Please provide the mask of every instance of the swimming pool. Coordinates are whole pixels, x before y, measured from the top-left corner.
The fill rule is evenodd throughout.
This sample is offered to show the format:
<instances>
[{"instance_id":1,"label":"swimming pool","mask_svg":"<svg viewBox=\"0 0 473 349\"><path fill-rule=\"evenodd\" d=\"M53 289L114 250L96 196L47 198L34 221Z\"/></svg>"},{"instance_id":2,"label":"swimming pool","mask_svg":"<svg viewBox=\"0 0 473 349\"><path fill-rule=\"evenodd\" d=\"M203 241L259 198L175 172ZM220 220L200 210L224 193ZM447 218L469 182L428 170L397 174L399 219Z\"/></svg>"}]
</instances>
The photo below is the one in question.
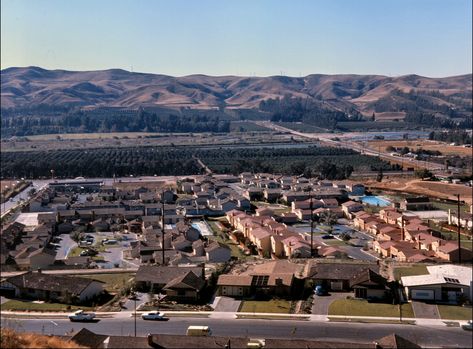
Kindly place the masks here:
<instances>
[{"instance_id":1,"label":"swimming pool","mask_svg":"<svg viewBox=\"0 0 473 349\"><path fill-rule=\"evenodd\" d=\"M384 198L379 196L363 196L359 198L362 202L370 205L382 207L390 206L391 204L391 202Z\"/></svg>"}]
</instances>

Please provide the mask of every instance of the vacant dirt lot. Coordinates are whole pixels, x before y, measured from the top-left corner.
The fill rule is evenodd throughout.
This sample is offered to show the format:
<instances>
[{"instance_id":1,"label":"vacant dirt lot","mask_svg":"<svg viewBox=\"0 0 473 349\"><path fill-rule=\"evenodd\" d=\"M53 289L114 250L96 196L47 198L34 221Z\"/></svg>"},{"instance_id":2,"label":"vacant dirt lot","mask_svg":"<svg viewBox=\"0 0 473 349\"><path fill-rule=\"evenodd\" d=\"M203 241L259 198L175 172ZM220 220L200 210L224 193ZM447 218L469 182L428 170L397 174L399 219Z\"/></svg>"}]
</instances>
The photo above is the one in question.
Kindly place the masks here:
<instances>
[{"instance_id":1,"label":"vacant dirt lot","mask_svg":"<svg viewBox=\"0 0 473 349\"><path fill-rule=\"evenodd\" d=\"M464 185L449 184L449 183L432 182L417 180L412 180L397 179L393 180L389 180L379 183L375 181L370 181L366 183L369 187L377 189L382 189L394 191L400 191L414 194L425 195L442 199L456 200L456 194L460 194L462 200L470 204L473 202L472 195L472 188Z\"/></svg>"},{"instance_id":2,"label":"vacant dirt lot","mask_svg":"<svg viewBox=\"0 0 473 349\"><path fill-rule=\"evenodd\" d=\"M472 148L465 148L461 146L450 146L449 144L437 141L427 140L408 140L386 141L382 140L380 141L371 141L367 143L369 147L376 150L380 149L382 151L387 152L386 148L390 146L397 147L407 147L411 149L417 149L421 148L427 150L436 151L440 151L442 154L447 155L472 156Z\"/></svg>"}]
</instances>

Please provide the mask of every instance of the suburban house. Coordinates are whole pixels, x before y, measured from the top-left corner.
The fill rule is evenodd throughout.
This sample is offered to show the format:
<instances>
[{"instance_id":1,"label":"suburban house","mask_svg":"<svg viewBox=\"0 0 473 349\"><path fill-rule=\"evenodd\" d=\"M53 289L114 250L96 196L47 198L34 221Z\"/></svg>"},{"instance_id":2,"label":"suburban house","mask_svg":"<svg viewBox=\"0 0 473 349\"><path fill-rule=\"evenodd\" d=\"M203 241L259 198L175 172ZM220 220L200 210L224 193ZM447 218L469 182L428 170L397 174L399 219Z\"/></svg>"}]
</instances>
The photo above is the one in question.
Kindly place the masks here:
<instances>
[{"instance_id":1,"label":"suburban house","mask_svg":"<svg viewBox=\"0 0 473 349\"><path fill-rule=\"evenodd\" d=\"M199 300L201 292L205 286L206 282L202 277L198 276L192 271L188 271L180 275L171 280L162 288L165 293L168 300L175 300L179 301L190 302ZM198 274L202 274L199 271Z\"/></svg>"},{"instance_id":2,"label":"suburban house","mask_svg":"<svg viewBox=\"0 0 473 349\"><path fill-rule=\"evenodd\" d=\"M352 279L355 275L359 275L363 271L369 269L376 273L379 273L379 265L375 263L371 263L358 261L354 262L336 262L316 261L312 260L306 264L305 271L305 275L308 280L312 280L315 285L321 285L330 290L335 291L350 290ZM360 283L362 280L361 275L360 277Z\"/></svg>"},{"instance_id":3,"label":"suburban house","mask_svg":"<svg viewBox=\"0 0 473 349\"><path fill-rule=\"evenodd\" d=\"M473 216L471 213L461 212L460 217L460 226L467 229L473 229ZM449 208L448 213L448 224L458 226L458 215L456 210L450 210Z\"/></svg>"},{"instance_id":4,"label":"suburban house","mask_svg":"<svg viewBox=\"0 0 473 349\"><path fill-rule=\"evenodd\" d=\"M223 263L228 261L231 257L231 251L230 247L226 245L216 241L215 241L211 243L203 250L205 250L205 254L208 262L213 263Z\"/></svg>"},{"instance_id":5,"label":"suburban house","mask_svg":"<svg viewBox=\"0 0 473 349\"><path fill-rule=\"evenodd\" d=\"M401 209L407 211L425 210L429 210L433 208L432 204L430 201L429 197L423 196L419 197L408 197L401 201L400 206Z\"/></svg>"},{"instance_id":6,"label":"suburban house","mask_svg":"<svg viewBox=\"0 0 473 349\"><path fill-rule=\"evenodd\" d=\"M204 271L202 266L196 267L161 266L159 265L141 265L137 271L135 278L135 282L138 289L144 291L152 289L156 294L172 281L185 276L190 272L191 272L200 278L205 281L204 276Z\"/></svg>"},{"instance_id":7,"label":"suburban house","mask_svg":"<svg viewBox=\"0 0 473 349\"><path fill-rule=\"evenodd\" d=\"M28 246L18 251L14 256L15 262L20 269L30 269L32 270L48 268L50 266L54 263L56 255L56 251L52 249L45 247L38 248L33 246Z\"/></svg>"},{"instance_id":8,"label":"suburban house","mask_svg":"<svg viewBox=\"0 0 473 349\"><path fill-rule=\"evenodd\" d=\"M362 204L358 202L353 201L349 200L351 201L346 202L341 205L343 213L344 213L345 217L350 218L352 218L351 212L358 212L363 210L364 208Z\"/></svg>"},{"instance_id":9,"label":"suburban house","mask_svg":"<svg viewBox=\"0 0 473 349\"><path fill-rule=\"evenodd\" d=\"M1 289L5 291L10 291L15 297L44 300L46 301L55 300L67 303L79 303L88 301L100 295L103 291L103 282L87 278L64 276L45 274L40 271L36 272L29 272L8 278L1 283Z\"/></svg>"},{"instance_id":10,"label":"suburban house","mask_svg":"<svg viewBox=\"0 0 473 349\"><path fill-rule=\"evenodd\" d=\"M355 298L360 298L372 300L373 299L386 299L388 290L386 278L383 277L369 268L361 270L358 274L357 272L350 281L350 287L354 290L355 294Z\"/></svg>"},{"instance_id":11,"label":"suburban house","mask_svg":"<svg viewBox=\"0 0 473 349\"><path fill-rule=\"evenodd\" d=\"M302 272L303 266L286 260L278 260L250 266L246 271L238 275L230 274L220 275L217 283L219 295L226 296L241 297L253 295L267 295L290 296L302 288L303 280L299 278Z\"/></svg>"},{"instance_id":12,"label":"suburban house","mask_svg":"<svg viewBox=\"0 0 473 349\"><path fill-rule=\"evenodd\" d=\"M450 264L443 265L427 266L428 274L423 275L407 276L401 277L401 281L408 299L417 300L457 303L462 298L472 301L473 299L472 267L461 266Z\"/></svg>"}]
</instances>

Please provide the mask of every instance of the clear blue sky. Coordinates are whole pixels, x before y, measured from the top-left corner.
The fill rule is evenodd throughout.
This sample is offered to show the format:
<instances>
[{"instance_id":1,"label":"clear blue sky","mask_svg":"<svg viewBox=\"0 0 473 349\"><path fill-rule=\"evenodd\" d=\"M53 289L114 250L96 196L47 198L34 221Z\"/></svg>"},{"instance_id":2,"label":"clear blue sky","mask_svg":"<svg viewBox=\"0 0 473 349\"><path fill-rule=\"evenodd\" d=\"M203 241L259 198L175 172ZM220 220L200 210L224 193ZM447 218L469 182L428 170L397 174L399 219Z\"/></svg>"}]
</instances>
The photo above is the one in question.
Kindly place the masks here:
<instances>
[{"instance_id":1,"label":"clear blue sky","mask_svg":"<svg viewBox=\"0 0 473 349\"><path fill-rule=\"evenodd\" d=\"M295 76L317 73L344 73L398 75L413 73L435 77L472 73L472 0L217 0L1 0L1 68L35 65L50 69L91 70L114 68L179 76L198 73L213 75L251 75L264 76L281 74Z\"/></svg>"}]
</instances>

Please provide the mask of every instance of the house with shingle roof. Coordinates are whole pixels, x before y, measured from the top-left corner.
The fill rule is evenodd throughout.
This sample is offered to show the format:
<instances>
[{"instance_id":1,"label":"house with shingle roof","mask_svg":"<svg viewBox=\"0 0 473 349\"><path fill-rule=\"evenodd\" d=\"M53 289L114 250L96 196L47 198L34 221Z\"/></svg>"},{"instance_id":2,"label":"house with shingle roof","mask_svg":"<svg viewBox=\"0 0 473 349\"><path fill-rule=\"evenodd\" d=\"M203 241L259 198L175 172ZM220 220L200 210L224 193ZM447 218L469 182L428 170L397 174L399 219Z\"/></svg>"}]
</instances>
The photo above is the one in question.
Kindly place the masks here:
<instances>
[{"instance_id":1,"label":"house with shingle roof","mask_svg":"<svg viewBox=\"0 0 473 349\"><path fill-rule=\"evenodd\" d=\"M203 278L198 276L192 271L187 272L182 274L169 281L163 288L166 294L166 298L170 300L175 300L188 302L191 301L196 301L200 298L200 294L204 287L206 283Z\"/></svg>"},{"instance_id":2,"label":"house with shingle roof","mask_svg":"<svg viewBox=\"0 0 473 349\"><path fill-rule=\"evenodd\" d=\"M103 282L88 278L53 275L54 274L45 274L40 271L36 272L29 272L8 278L2 283L2 289L9 289L14 290L15 297L45 300L59 300L63 302L72 302L75 298L79 303L93 299L103 292Z\"/></svg>"}]
</instances>

